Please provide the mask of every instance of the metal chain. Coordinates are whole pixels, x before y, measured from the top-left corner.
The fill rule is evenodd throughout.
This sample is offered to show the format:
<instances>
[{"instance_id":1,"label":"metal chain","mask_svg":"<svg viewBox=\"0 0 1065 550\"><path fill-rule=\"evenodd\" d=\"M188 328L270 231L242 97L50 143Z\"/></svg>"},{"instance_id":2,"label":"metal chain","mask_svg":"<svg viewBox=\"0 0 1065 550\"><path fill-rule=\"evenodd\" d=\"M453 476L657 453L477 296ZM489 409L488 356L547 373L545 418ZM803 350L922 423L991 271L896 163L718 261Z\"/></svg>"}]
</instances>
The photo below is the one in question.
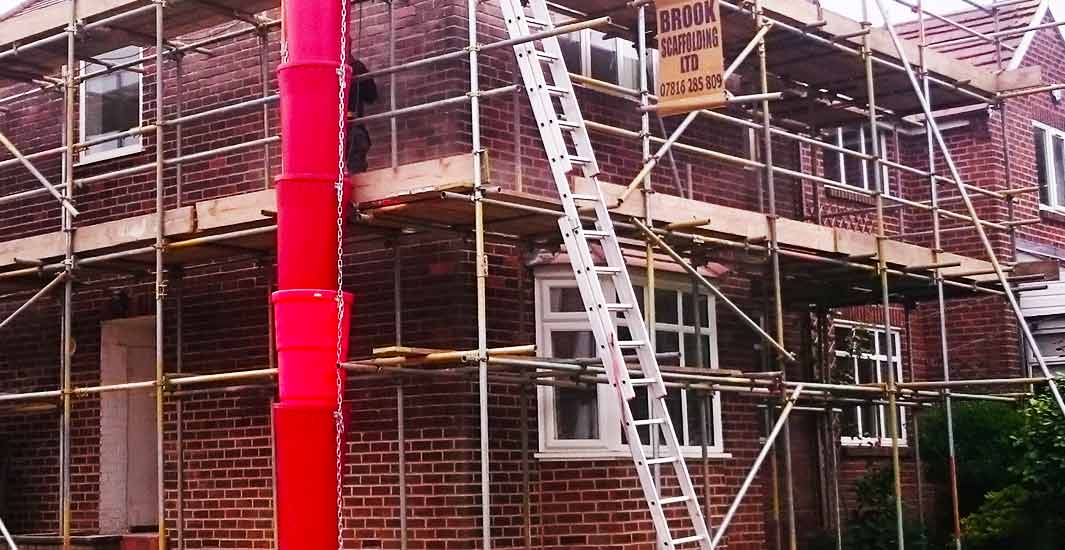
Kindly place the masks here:
<instances>
[{"instance_id":1,"label":"metal chain","mask_svg":"<svg viewBox=\"0 0 1065 550\"><path fill-rule=\"evenodd\" d=\"M343 360L342 353L344 308L343 281L343 251L345 148L347 107L345 99L347 60L347 43L345 39L348 33L348 0L340 0L341 7L340 48L340 64L337 69L338 81L338 159L336 189L337 199L337 216L336 220L337 234L337 270L336 293L337 315L336 338L336 408L335 412L336 460L337 550L343 550L343 434L344 430L343 411L343 393L344 371L341 365Z\"/></svg>"}]
</instances>

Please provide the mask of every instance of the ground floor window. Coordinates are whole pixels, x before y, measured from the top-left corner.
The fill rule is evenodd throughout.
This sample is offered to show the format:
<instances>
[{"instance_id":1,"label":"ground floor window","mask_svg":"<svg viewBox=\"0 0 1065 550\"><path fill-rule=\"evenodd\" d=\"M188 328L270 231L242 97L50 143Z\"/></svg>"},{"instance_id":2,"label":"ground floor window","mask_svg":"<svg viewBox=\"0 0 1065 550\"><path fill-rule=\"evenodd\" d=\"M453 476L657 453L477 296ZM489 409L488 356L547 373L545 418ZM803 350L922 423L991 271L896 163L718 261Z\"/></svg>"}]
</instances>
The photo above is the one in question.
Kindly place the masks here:
<instances>
[{"instance_id":1,"label":"ground floor window","mask_svg":"<svg viewBox=\"0 0 1065 550\"><path fill-rule=\"evenodd\" d=\"M837 321L835 325L835 362L834 377L838 383L875 384L886 383L889 379L889 368L893 368L897 382L902 380L902 357L900 332L892 330L889 339L884 329L871 326ZM891 440L888 425L888 409L886 405L862 404L843 408L841 424L841 440L844 445L891 445ZM898 413L900 438L905 445L906 437L906 421L902 408ZM891 347L891 358L889 366L888 353L889 340Z\"/></svg>"},{"instance_id":2,"label":"ground floor window","mask_svg":"<svg viewBox=\"0 0 1065 550\"><path fill-rule=\"evenodd\" d=\"M1029 320L1035 339L1042 357L1053 374L1060 376L1065 376L1065 316L1054 316ZM1037 376L1043 376L1033 353L1029 352L1029 361L1033 374Z\"/></svg>"},{"instance_id":3,"label":"ground floor window","mask_svg":"<svg viewBox=\"0 0 1065 550\"><path fill-rule=\"evenodd\" d=\"M580 389L541 387L539 391L540 448L544 455L566 457L596 457L608 454L627 454L620 425L620 412L613 389L603 383L596 388ZM714 298L703 294L695 297L687 280L679 277L675 280L657 281L655 292L655 343L657 353L677 353L677 359L660 362L664 365L706 368L717 368L717 348ZM542 269L537 275L536 293L537 339L542 356L557 358L590 358L595 356L595 344L576 283L568 266ZM706 434L707 449L716 455L723 452L719 394L704 398L694 392L677 389L670 393L667 404L674 427L687 452L700 453L703 445L702 434ZM632 402L636 416L647 417L650 401L644 392ZM635 275L633 281L641 309L647 303L649 291ZM629 338L623 322L619 322L620 338ZM650 434L645 429L642 434L645 443L650 445Z\"/></svg>"}]
</instances>

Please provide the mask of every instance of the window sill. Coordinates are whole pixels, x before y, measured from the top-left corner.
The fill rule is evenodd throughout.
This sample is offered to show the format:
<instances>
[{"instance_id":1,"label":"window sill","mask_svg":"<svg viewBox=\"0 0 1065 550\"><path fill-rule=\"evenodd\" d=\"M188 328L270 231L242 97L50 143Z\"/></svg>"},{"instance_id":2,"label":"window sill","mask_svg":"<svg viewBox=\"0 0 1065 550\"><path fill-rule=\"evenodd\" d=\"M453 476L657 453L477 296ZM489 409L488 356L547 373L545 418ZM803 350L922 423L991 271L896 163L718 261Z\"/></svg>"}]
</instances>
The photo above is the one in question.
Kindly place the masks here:
<instances>
[{"instance_id":1,"label":"window sill","mask_svg":"<svg viewBox=\"0 0 1065 550\"><path fill-rule=\"evenodd\" d=\"M872 206L876 204L876 199L873 197L858 191L853 191L831 187L825 187L825 195L828 197L852 202L864 205Z\"/></svg>"},{"instance_id":2,"label":"window sill","mask_svg":"<svg viewBox=\"0 0 1065 550\"><path fill-rule=\"evenodd\" d=\"M75 163L75 167L80 167L118 158L134 155L144 151L144 146L140 144L136 144L106 151L102 151L98 153L82 153L79 158Z\"/></svg>"},{"instance_id":3,"label":"window sill","mask_svg":"<svg viewBox=\"0 0 1065 550\"><path fill-rule=\"evenodd\" d=\"M546 462L579 461L602 460L631 460L632 456L627 451L594 450L589 449L585 450L558 450L538 452L533 456L538 460ZM697 448L682 449L683 456L688 460L702 458L702 450ZM731 453L711 450L708 453L708 458L714 460L721 460L734 458Z\"/></svg>"},{"instance_id":4,"label":"window sill","mask_svg":"<svg viewBox=\"0 0 1065 550\"><path fill-rule=\"evenodd\" d=\"M1049 207L1042 205L1040 207L1040 217L1043 222L1050 222L1065 224L1065 209Z\"/></svg>"},{"instance_id":5,"label":"window sill","mask_svg":"<svg viewBox=\"0 0 1065 550\"><path fill-rule=\"evenodd\" d=\"M881 443L862 444L856 443L842 442L842 452L845 457L854 458L873 458L890 457L892 453L892 449L890 444L885 445ZM899 444L900 452L901 456L908 457L911 453L911 449L905 444Z\"/></svg>"}]
</instances>

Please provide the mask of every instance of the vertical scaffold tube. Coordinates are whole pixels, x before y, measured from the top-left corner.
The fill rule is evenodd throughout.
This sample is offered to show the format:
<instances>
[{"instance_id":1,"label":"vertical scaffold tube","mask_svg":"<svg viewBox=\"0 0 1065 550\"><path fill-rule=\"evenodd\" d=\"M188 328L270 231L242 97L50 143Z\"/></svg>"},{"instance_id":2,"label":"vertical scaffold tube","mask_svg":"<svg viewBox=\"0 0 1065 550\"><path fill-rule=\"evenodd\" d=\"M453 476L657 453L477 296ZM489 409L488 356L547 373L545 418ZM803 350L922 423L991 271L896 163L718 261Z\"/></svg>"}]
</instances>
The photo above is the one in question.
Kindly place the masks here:
<instances>
[{"instance_id":1,"label":"vertical scaffold tube","mask_svg":"<svg viewBox=\"0 0 1065 550\"><path fill-rule=\"evenodd\" d=\"M338 248L336 182L343 165L337 142L327 142L338 133L352 70L343 62L342 53L348 51L350 39L344 11L350 8L344 0L304 0L282 2L283 42L278 77L281 98L282 174L277 178L278 214L278 291L272 295L279 380L279 401L273 408L275 430L278 550L312 550L335 549L339 546L337 449L338 437L335 415L338 392L343 392L343 377L336 376L338 339L342 357L346 357L352 297L345 293L342 316L337 311ZM340 76L347 82L341 90Z\"/></svg>"}]
</instances>

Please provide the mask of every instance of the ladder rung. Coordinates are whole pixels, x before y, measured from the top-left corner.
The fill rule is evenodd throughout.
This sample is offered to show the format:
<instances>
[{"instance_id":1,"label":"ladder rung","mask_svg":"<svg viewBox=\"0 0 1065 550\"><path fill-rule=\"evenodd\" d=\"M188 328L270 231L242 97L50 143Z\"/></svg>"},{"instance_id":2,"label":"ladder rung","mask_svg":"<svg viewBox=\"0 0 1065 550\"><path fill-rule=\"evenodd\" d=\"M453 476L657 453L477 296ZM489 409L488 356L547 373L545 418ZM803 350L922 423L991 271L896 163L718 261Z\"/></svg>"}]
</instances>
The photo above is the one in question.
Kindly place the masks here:
<instances>
[{"instance_id":1,"label":"ladder rung","mask_svg":"<svg viewBox=\"0 0 1065 550\"><path fill-rule=\"evenodd\" d=\"M665 419L659 418L649 418L651 419L635 420L633 421L633 425L638 427L643 426L663 424Z\"/></svg>"},{"instance_id":2,"label":"ladder rung","mask_svg":"<svg viewBox=\"0 0 1065 550\"><path fill-rule=\"evenodd\" d=\"M554 62L559 60L559 57L547 52L540 50L534 50L534 55L540 60L548 62Z\"/></svg>"},{"instance_id":3,"label":"ladder rung","mask_svg":"<svg viewBox=\"0 0 1065 550\"><path fill-rule=\"evenodd\" d=\"M568 156L568 160L573 164L583 165L587 165L591 163L591 160L587 158L572 155Z\"/></svg>"},{"instance_id":4,"label":"ladder rung","mask_svg":"<svg viewBox=\"0 0 1065 550\"><path fill-rule=\"evenodd\" d=\"M653 458L646 461L648 465L664 464L676 462L677 457L673 456L667 457ZM663 504L666 504L668 499L663 499ZM683 498L683 500L687 500L686 497L673 497L676 498Z\"/></svg>"},{"instance_id":5,"label":"ladder rung","mask_svg":"<svg viewBox=\"0 0 1065 550\"><path fill-rule=\"evenodd\" d=\"M660 499L659 504L664 507L668 505L687 502L691 499L686 495L684 496L672 497Z\"/></svg>"},{"instance_id":6,"label":"ladder rung","mask_svg":"<svg viewBox=\"0 0 1065 550\"><path fill-rule=\"evenodd\" d=\"M568 89L562 87L551 85L546 85L544 89L551 95L561 97L569 96L570 92Z\"/></svg>"},{"instance_id":7,"label":"ladder rung","mask_svg":"<svg viewBox=\"0 0 1065 550\"><path fill-rule=\"evenodd\" d=\"M631 310L633 306L631 304L621 303L613 303L611 304L606 304L606 309L610 311L626 311Z\"/></svg>"},{"instance_id":8,"label":"ladder rung","mask_svg":"<svg viewBox=\"0 0 1065 550\"><path fill-rule=\"evenodd\" d=\"M658 382L658 380L653 378L641 378L637 379L630 379L630 383L634 386L648 386Z\"/></svg>"},{"instance_id":9,"label":"ladder rung","mask_svg":"<svg viewBox=\"0 0 1065 550\"><path fill-rule=\"evenodd\" d=\"M594 202L598 202L600 200L599 196L595 195L579 194L572 194L571 197L574 200Z\"/></svg>"},{"instance_id":10,"label":"ladder rung","mask_svg":"<svg viewBox=\"0 0 1065 550\"><path fill-rule=\"evenodd\" d=\"M618 346L624 349L627 348L636 348L644 346L645 342L641 340L623 340L618 342Z\"/></svg>"},{"instance_id":11,"label":"ladder rung","mask_svg":"<svg viewBox=\"0 0 1065 550\"><path fill-rule=\"evenodd\" d=\"M576 131L581 129L581 125L576 123L563 120L559 120L557 123L560 128L565 130L572 131Z\"/></svg>"},{"instance_id":12,"label":"ladder rung","mask_svg":"<svg viewBox=\"0 0 1065 550\"><path fill-rule=\"evenodd\" d=\"M612 275L621 273L621 268L605 266L598 266L593 268L595 272L601 274L605 274Z\"/></svg>"},{"instance_id":13,"label":"ladder rung","mask_svg":"<svg viewBox=\"0 0 1065 550\"><path fill-rule=\"evenodd\" d=\"M687 544L700 541L705 539L706 537L702 535L693 535L690 536L673 539L673 545L675 546Z\"/></svg>"},{"instance_id":14,"label":"ladder rung","mask_svg":"<svg viewBox=\"0 0 1065 550\"><path fill-rule=\"evenodd\" d=\"M540 28L548 28L548 23L536 18L530 17L526 17L526 22L527 20L528 25Z\"/></svg>"},{"instance_id":15,"label":"ladder rung","mask_svg":"<svg viewBox=\"0 0 1065 550\"><path fill-rule=\"evenodd\" d=\"M609 237L610 233L605 231L599 230L584 230L582 232L586 238L599 238L601 239Z\"/></svg>"}]
</instances>

